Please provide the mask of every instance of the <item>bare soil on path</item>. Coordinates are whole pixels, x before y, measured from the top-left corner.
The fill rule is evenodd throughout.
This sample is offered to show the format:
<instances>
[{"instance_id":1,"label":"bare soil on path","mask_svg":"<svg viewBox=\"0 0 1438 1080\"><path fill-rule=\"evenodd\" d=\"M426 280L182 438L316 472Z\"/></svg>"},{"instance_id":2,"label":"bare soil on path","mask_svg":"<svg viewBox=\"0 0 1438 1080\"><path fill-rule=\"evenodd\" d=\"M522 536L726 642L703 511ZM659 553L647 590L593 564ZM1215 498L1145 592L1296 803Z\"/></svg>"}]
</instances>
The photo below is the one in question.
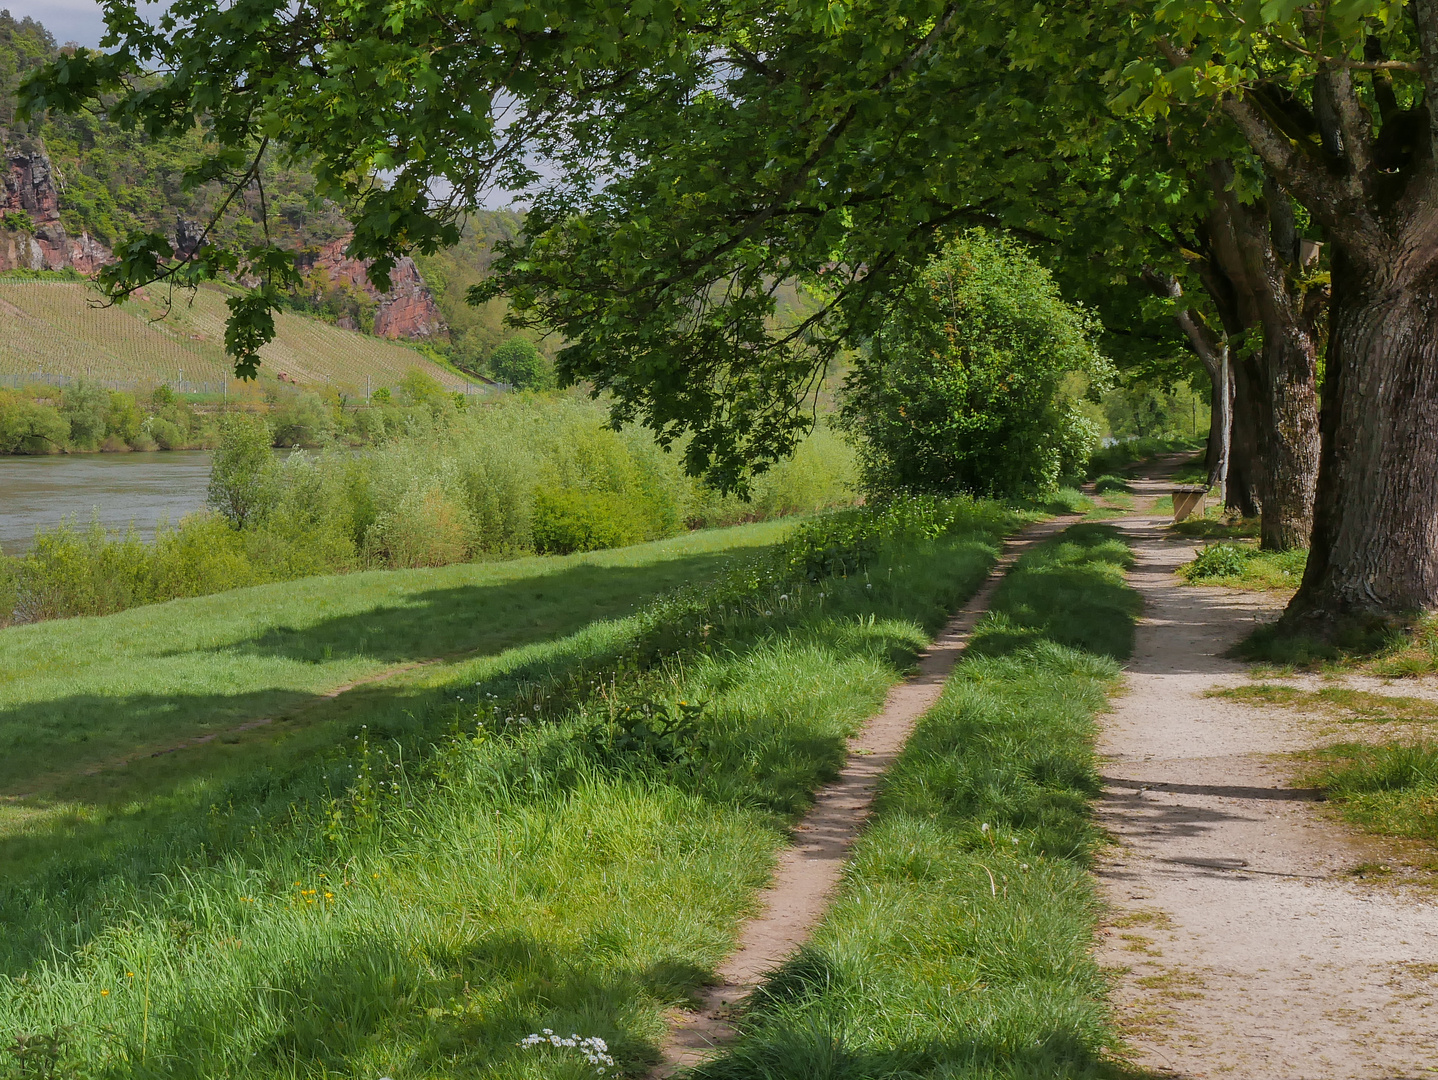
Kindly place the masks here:
<instances>
[{"instance_id":1,"label":"bare soil on path","mask_svg":"<svg viewBox=\"0 0 1438 1080\"><path fill-rule=\"evenodd\" d=\"M760 912L741 927L738 947L719 969L717 984L704 988L694 1011L673 1011L661 1061L650 1077L664 1078L703 1062L735 1037L734 1015L768 972L774 970L807 939L829 905L851 850L868 817L881 777L897 758L920 717L936 703L975 626L988 608L1001 580L1023 552L1081 519L1068 515L1030 526L1006 542L1002 555L979 590L918 658L916 673L891 689L883 706L849 742L849 757L838 778L818 791L812 808L794 829L795 841L781 852L770 886L759 896Z\"/></svg>"},{"instance_id":2,"label":"bare soil on path","mask_svg":"<svg viewBox=\"0 0 1438 1080\"><path fill-rule=\"evenodd\" d=\"M1320 792L1289 786L1295 765L1289 754L1332 741L1313 717L1205 694L1248 682L1246 667L1222 655L1258 622L1276 617L1283 601L1272 595L1184 586L1173 571L1193 557L1194 543L1166 534L1164 518L1134 516L1116 522L1134 544L1137 562L1129 578L1146 603L1123 693L1105 719L1099 745L1105 786L1098 814L1117 841L1098 870L1112 912L1098 956L1116 975L1115 1004L1138 1066L1166 1076L1247 1080L1395 1080L1438 1076L1438 908L1431 888L1356 879L1353 868L1392 857L1382 841L1357 835L1324 811ZM1140 481L1133 486L1141 496L1162 490Z\"/></svg>"}]
</instances>

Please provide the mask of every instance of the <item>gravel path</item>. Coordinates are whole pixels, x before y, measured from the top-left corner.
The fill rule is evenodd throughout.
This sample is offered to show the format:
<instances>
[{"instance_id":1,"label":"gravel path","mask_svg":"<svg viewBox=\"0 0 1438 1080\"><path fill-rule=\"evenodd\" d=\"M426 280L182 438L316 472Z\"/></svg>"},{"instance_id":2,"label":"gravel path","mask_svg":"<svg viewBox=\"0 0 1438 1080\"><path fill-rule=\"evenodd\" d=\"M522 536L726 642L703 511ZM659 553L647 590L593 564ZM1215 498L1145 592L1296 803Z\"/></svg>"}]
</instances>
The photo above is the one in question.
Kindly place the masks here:
<instances>
[{"instance_id":1,"label":"gravel path","mask_svg":"<svg viewBox=\"0 0 1438 1080\"><path fill-rule=\"evenodd\" d=\"M1244 666L1220 655L1259 620L1275 617L1282 601L1262 594L1181 586L1172 571L1193 556L1193 544L1165 536L1162 518L1133 517L1116 522L1134 542L1138 561L1130 580L1147 602L1124 693L1116 699L1099 738L1106 784L1100 817L1118 841L1098 870L1113 912L1099 950L1100 961L1118 973L1115 1001L1138 1065L1167 1076L1245 1080L1395 1080L1438 1076L1438 910L1431 892L1358 881L1350 870L1385 857L1378 841L1358 837L1323 813L1317 792L1288 786L1292 764L1277 755L1322 743L1318 724L1296 713L1204 696L1205 690L1247 682Z\"/></svg>"}]
</instances>

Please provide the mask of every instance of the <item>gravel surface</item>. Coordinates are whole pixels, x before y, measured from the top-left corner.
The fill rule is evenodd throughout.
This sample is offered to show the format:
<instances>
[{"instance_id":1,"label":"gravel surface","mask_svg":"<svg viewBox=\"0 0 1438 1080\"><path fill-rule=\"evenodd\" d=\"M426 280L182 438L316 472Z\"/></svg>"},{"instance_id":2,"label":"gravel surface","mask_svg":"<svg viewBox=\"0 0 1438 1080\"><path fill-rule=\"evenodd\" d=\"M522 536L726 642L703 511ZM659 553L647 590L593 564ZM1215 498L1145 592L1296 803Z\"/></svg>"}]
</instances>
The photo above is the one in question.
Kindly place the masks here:
<instances>
[{"instance_id":1,"label":"gravel surface","mask_svg":"<svg viewBox=\"0 0 1438 1080\"><path fill-rule=\"evenodd\" d=\"M1193 544L1165 535L1163 518L1132 517L1116 522L1134 542L1138 561L1129 579L1147 603L1125 689L1104 721L1099 747L1106 786L1098 813L1117 841L1098 869L1111 909L1098 956L1116 975L1114 1000L1136 1064L1165 1076L1246 1080L1393 1080L1438 1076L1438 910L1431 890L1357 879L1353 868L1392 857L1381 841L1356 835L1324 811L1320 792L1290 786L1293 761L1280 755L1332 741L1321 723L1298 712L1203 696L1207 690L1248 682L1245 666L1221 655L1257 622L1277 616L1283 596L1183 586L1173 570L1193 556ZM1364 680L1364 690L1417 697L1412 687Z\"/></svg>"}]
</instances>

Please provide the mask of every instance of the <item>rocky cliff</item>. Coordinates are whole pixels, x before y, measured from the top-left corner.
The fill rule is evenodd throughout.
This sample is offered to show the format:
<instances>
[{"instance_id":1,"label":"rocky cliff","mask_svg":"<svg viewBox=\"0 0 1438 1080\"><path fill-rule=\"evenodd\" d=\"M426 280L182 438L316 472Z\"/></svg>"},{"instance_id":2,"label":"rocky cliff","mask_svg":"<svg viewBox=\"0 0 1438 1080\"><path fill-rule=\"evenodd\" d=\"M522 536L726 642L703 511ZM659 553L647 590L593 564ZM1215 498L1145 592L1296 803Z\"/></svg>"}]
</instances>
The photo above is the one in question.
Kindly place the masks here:
<instances>
[{"instance_id":1,"label":"rocky cliff","mask_svg":"<svg viewBox=\"0 0 1438 1080\"><path fill-rule=\"evenodd\" d=\"M368 263L345 255L347 240L341 239L301 258L299 267L308 275L320 277L329 284L347 287L363 293L376 303L373 331L377 336L415 340L430 339L444 334L447 328L434 297L412 259L406 257L399 259L391 273L391 289L383 294L370 283L367 274Z\"/></svg>"},{"instance_id":2,"label":"rocky cliff","mask_svg":"<svg viewBox=\"0 0 1438 1080\"><path fill-rule=\"evenodd\" d=\"M87 235L69 236L61 221L59 211L59 194L52 165L42 146L28 139L7 145L0 131L0 271L17 269L56 270L71 268L83 274L91 274L113 259L109 249Z\"/></svg>"},{"instance_id":3,"label":"rocky cliff","mask_svg":"<svg viewBox=\"0 0 1438 1080\"><path fill-rule=\"evenodd\" d=\"M105 245L87 235L69 236L58 213L62 194L53 164L38 140L20 139L7 143L0 128L0 272L17 269L50 270L72 269L89 276L114 258ZM447 328L434 297L412 259L402 258L391 273L391 289L383 294L368 282L367 263L345 256L346 239L341 239L300 257L301 271L313 275L317 273L325 282L364 295L373 306L375 335L393 339L428 340L444 335ZM178 216L173 238L178 252L191 252L198 243L199 225ZM356 321L341 316L340 324L358 330Z\"/></svg>"}]
</instances>

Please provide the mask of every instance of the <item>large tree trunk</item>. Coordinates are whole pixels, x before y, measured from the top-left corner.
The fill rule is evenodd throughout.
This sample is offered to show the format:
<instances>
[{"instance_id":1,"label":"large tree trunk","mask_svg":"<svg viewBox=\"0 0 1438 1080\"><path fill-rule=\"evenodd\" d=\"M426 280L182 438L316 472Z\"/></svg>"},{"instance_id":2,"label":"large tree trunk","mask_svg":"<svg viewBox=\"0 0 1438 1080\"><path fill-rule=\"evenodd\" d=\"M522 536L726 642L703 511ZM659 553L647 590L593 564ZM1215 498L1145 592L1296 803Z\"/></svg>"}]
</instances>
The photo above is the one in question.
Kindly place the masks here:
<instances>
[{"instance_id":1,"label":"large tree trunk","mask_svg":"<svg viewBox=\"0 0 1438 1080\"><path fill-rule=\"evenodd\" d=\"M1262 404L1265 414L1259 426L1260 455L1265 465L1258 485L1261 505L1261 546L1271 550L1291 550L1308 546L1312 532L1314 500L1320 453L1319 419L1316 386L1316 360L1312 337L1295 322L1286 320L1266 332L1263 361L1267 394Z\"/></svg>"},{"instance_id":2,"label":"large tree trunk","mask_svg":"<svg viewBox=\"0 0 1438 1080\"><path fill-rule=\"evenodd\" d=\"M1416 279L1403 277L1403 260L1397 258L1377 272L1340 255L1334 258L1333 310L1324 387L1321 458L1311 552L1302 584L1284 619L1325 631L1354 617L1399 615L1438 607L1438 298L1430 271Z\"/></svg>"}]
</instances>

